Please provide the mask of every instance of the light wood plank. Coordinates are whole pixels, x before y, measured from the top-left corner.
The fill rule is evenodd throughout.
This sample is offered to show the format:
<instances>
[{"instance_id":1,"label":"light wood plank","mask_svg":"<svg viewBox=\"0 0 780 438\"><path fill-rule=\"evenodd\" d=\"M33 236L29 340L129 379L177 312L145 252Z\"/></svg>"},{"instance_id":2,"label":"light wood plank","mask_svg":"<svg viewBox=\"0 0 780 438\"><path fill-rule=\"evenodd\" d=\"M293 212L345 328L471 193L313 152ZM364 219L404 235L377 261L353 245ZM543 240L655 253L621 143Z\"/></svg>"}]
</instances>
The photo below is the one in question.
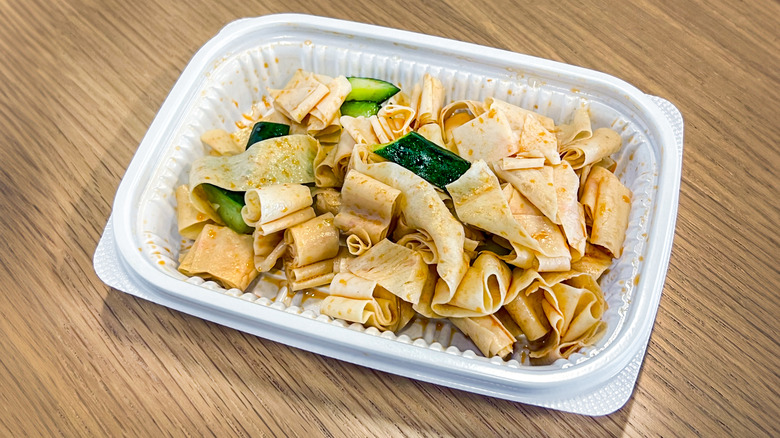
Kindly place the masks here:
<instances>
[{"instance_id":1,"label":"light wood plank","mask_svg":"<svg viewBox=\"0 0 780 438\"><path fill-rule=\"evenodd\" d=\"M722 0L594 2L534 2L486 1L391 2L290 0L284 3L208 2L37 0L0 3L0 133L0 230L0 435L157 436L162 431L170 435L425 436L547 435L558 436L778 436L780 378L777 366L780 303L778 262L780 210L778 202L780 64L777 20L780 4L772 1L730 2ZM534 55L604 71L675 103L685 118L685 156L675 245L655 328L635 392L627 406L610 416L590 418L460 392L332 360L224 328L109 289L94 275L91 258L112 206L115 190L149 124L192 54L227 23L241 17L288 11L335 17L421 32Z\"/></svg>"}]
</instances>

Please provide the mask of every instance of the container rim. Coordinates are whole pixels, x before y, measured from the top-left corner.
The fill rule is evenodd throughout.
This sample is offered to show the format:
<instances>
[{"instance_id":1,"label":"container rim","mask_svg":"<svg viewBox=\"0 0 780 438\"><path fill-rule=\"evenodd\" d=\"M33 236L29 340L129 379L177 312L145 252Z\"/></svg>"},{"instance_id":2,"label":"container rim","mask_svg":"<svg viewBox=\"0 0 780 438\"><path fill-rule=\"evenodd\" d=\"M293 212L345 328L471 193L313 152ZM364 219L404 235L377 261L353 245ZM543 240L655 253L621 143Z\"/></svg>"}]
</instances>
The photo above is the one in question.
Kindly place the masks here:
<instances>
[{"instance_id":1,"label":"container rim","mask_svg":"<svg viewBox=\"0 0 780 438\"><path fill-rule=\"evenodd\" d=\"M590 377L588 387L602 385L622 370L634 357L634 352L642 347L652 329L668 266L675 226L681 163L671 125L656 104L636 87L604 73L536 57L439 37L367 24L301 14L278 14L236 20L226 26L194 55L161 107L142 141L119 186L114 202L113 227L115 243L123 261L138 280L175 300L198 306L208 313L266 326L278 333L267 337L286 344L378 369L482 393L480 389L510 385L532 393L566 385L585 376ZM586 81L588 89L596 93L606 90L619 92L638 112L648 115L644 120L658 145L658 185L654 207L648 219L647 234L654 239L647 242L646 257L631 307L634 317L628 317L618 338L595 356L566 368L530 367L526 368L498 367L488 362L451 354L445 362L438 352L304 318L291 330L286 313L262 306L248 306L243 302L178 280L157 269L137 251L136 217L139 187L143 187L149 164L163 147L168 127L179 125L185 112L177 110L188 107L194 97L187 92L204 81L206 71L230 49L230 45L260 28L291 28L377 40L383 40L429 50L444 51L473 59L520 66L532 64L535 69L544 71L551 75Z\"/></svg>"}]
</instances>

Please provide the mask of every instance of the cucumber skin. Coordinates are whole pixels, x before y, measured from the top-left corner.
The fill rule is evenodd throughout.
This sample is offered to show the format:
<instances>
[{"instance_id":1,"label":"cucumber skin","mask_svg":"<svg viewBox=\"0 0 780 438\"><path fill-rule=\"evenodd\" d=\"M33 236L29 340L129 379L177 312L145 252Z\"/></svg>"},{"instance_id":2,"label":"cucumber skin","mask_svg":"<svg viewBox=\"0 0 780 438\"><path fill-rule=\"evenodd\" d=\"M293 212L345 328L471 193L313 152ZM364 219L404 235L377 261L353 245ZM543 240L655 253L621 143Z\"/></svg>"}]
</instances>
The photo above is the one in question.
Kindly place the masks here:
<instances>
[{"instance_id":1,"label":"cucumber skin","mask_svg":"<svg viewBox=\"0 0 780 438\"><path fill-rule=\"evenodd\" d=\"M345 101L367 101L379 104L385 101L400 91L398 87L388 82L373 78L359 77L346 77L352 88Z\"/></svg>"},{"instance_id":2,"label":"cucumber skin","mask_svg":"<svg viewBox=\"0 0 780 438\"><path fill-rule=\"evenodd\" d=\"M245 204L244 199L244 192L239 192L229 191L210 184L204 183L202 187L210 203L219 205L216 212L228 227L240 234L251 234L255 229L248 226L244 221L241 215L241 210Z\"/></svg>"},{"instance_id":3,"label":"cucumber skin","mask_svg":"<svg viewBox=\"0 0 780 438\"><path fill-rule=\"evenodd\" d=\"M350 101L343 103L340 109L342 115L356 117L369 117L378 113L380 106L378 103L365 101Z\"/></svg>"},{"instance_id":4,"label":"cucumber skin","mask_svg":"<svg viewBox=\"0 0 780 438\"><path fill-rule=\"evenodd\" d=\"M270 122L265 122L261 121L256 123L253 127L245 149L247 149L255 143L267 139L289 135L290 130L290 126L288 125Z\"/></svg>"},{"instance_id":5,"label":"cucumber skin","mask_svg":"<svg viewBox=\"0 0 780 438\"><path fill-rule=\"evenodd\" d=\"M444 190L446 185L456 180L470 168L471 163L450 151L443 148L428 140L416 132L411 132L392 142L378 146L373 152L384 158L394 162L413 172L432 184Z\"/></svg>"}]
</instances>

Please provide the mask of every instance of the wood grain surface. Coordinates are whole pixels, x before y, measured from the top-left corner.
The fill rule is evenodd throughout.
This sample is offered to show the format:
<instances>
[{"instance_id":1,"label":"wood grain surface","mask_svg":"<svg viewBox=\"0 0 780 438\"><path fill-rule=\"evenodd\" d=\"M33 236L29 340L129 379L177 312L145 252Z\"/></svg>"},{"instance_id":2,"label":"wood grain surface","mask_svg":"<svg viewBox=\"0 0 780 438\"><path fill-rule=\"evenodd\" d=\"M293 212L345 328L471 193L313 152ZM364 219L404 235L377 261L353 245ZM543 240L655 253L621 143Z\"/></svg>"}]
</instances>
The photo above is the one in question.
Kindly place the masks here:
<instances>
[{"instance_id":1,"label":"wood grain surface","mask_svg":"<svg viewBox=\"0 0 780 438\"><path fill-rule=\"evenodd\" d=\"M776 1L679 0L606 2L588 1L393 1L379 4L362 0L206 1L0 1L0 301L0 436L524 436L780 436L779 302L779 214L780 62L779 5ZM111 210L115 191L140 141L170 89L195 51L233 19L281 12L300 12L389 26L530 54L606 72L675 103L685 118L685 150L676 237L663 295L645 360L631 401L612 415L592 418L489 398L379 372L287 347L173 311L107 287L95 276L91 258Z\"/></svg>"}]
</instances>

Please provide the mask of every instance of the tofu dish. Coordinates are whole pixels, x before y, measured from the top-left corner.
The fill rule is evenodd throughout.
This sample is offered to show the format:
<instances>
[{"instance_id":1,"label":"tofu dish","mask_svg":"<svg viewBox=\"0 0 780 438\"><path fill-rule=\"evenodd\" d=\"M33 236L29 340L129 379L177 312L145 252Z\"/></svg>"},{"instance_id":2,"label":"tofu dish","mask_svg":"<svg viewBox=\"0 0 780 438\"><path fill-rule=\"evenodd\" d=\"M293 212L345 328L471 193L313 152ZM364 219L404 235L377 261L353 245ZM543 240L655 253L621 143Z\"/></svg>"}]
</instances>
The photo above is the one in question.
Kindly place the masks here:
<instances>
[{"instance_id":1,"label":"tofu dish","mask_svg":"<svg viewBox=\"0 0 780 438\"><path fill-rule=\"evenodd\" d=\"M587 106L581 106L561 122L499 99L445 101L445 88L437 78L427 73L409 91L377 78L323 75L298 69L283 88L268 90L266 109L252 108L232 133L220 128L201 133L206 154L192 162L186 184L176 187L177 223L180 235L191 243L179 256L180 273L214 281L229 289L249 290L259 276L282 272L289 291L322 290L321 314L397 333L414 318L446 319L472 340L484 356L507 359L520 347L528 349L531 364L548 364L594 344L607 332L602 316L608 306L598 280L622 253L633 195L614 173L617 163L610 157L621 149L621 136L611 128L595 128Z\"/></svg>"}]
</instances>

